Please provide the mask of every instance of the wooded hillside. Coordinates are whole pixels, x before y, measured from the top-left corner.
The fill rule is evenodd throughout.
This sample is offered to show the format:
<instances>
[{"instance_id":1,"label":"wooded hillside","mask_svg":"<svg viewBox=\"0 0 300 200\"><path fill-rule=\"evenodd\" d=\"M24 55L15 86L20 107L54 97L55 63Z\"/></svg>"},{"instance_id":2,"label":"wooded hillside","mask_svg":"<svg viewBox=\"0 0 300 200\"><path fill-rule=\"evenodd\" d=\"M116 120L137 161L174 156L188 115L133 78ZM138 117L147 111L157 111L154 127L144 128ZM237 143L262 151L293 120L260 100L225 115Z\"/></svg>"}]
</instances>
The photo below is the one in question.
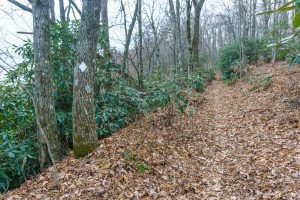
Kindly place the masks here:
<instances>
[{"instance_id":1,"label":"wooded hillside","mask_svg":"<svg viewBox=\"0 0 300 200\"><path fill-rule=\"evenodd\" d=\"M21 12L33 21L28 30L11 33L23 41L19 44L0 37L8 47L1 47L0 54L0 191L3 199L208 199L300 199L300 158L299 131L300 85L299 66L300 0L276 0L223 0L219 1L191 0L162 0L157 2L148 0L42 0L8 0L2 6L10 6L11 10L0 9L1 14L12 20Z\"/></svg>"}]
</instances>

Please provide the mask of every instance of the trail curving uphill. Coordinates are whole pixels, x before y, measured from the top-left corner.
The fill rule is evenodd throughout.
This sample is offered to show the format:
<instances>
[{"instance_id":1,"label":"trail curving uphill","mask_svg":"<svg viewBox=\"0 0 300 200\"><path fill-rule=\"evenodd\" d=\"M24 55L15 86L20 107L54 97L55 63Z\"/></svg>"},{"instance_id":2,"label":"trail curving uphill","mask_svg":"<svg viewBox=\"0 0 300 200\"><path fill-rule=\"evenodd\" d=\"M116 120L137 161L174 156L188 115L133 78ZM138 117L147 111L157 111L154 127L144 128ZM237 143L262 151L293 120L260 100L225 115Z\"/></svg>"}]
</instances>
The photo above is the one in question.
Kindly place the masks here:
<instances>
[{"instance_id":1,"label":"trail curving uphill","mask_svg":"<svg viewBox=\"0 0 300 200\"><path fill-rule=\"evenodd\" d=\"M177 115L171 119L162 112L154 113L142 120L122 130L111 137L100 141L98 150L82 160L76 160L70 155L57 165L61 184L59 188L54 187L50 172L51 168L46 170L36 178L23 184L21 188L10 192L1 197L5 199L234 199L300 199L300 118L299 107L295 99L300 97L300 69L289 70L283 63L274 65L264 65L252 67L252 75L248 77L248 81L238 83L233 86L227 86L221 80L214 81L203 95L205 99L201 102L193 101L185 115ZM266 75L272 75L274 81L269 88L265 89L251 85L250 82Z\"/></svg>"}]
</instances>

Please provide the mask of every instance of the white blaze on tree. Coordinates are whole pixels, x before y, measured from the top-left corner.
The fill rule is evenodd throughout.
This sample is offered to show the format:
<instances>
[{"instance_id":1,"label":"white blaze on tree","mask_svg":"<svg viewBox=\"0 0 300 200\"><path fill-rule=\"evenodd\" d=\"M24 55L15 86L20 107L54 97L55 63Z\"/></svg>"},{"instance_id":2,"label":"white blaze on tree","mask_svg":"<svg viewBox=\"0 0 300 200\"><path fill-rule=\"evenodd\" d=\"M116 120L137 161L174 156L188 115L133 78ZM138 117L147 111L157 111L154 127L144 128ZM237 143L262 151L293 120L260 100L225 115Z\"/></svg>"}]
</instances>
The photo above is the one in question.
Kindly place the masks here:
<instances>
[{"instance_id":1,"label":"white blaze on tree","mask_svg":"<svg viewBox=\"0 0 300 200\"><path fill-rule=\"evenodd\" d=\"M83 2L82 17L78 35L77 50L77 63L81 63L75 67L74 72L73 101L73 145L75 157L82 157L93 151L97 145L96 120L95 114L94 95L94 80L96 64L96 52L99 33L100 10L101 4L100 0L84 0Z\"/></svg>"}]
</instances>

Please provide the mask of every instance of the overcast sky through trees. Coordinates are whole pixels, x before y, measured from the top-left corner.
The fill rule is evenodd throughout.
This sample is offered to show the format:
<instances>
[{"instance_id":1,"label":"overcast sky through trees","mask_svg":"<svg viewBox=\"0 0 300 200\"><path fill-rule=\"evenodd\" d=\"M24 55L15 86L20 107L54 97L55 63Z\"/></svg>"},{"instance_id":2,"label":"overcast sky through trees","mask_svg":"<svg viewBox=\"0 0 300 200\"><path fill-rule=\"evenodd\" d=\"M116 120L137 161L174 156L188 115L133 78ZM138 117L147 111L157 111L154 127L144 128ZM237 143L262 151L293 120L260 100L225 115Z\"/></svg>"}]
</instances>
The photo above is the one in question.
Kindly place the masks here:
<instances>
[{"instance_id":1,"label":"overcast sky through trees","mask_svg":"<svg viewBox=\"0 0 300 200\"><path fill-rule=\"evenodd\" d=\"M0 48L1 50L0 55L10 52L9 53L13 54L12 45L21 45L25 39L32 39L32 35L28 34L20 34L16 32L32 32L32 16L30 13L23 11L17 7L5 0L1 0L0 7ZM123 28L123 20L120 14L120 4L119 0L109 0L108 12L109 16L110 30L111 39L110 37L112 47L119 49L122 49L124 46L124 42L125 38ZM164 14L160 11L168 11L168 4L167 0L161 0L157 2L157 6L161 9L157 9L157 13L156 17L163 17ZM211 11L216 11L217 5L220 0L207 0L204 9L208 9ZM135 0L125 0L126 7L129 19L134 9ZM14 59L7 59L5 62L12 65L19 63L21 61L20 57L14 55ZM58 3L56 1L56 13L58 16L59 12ZM144 0L144 3L147 4L153 0ZM21 3L28 4L26 0L20 0ZM76 0L79 6L81 7L81 0ZM6 64L0 60L0 65ZM0 72L0 76L2 74L5 72Z\"/></svg>"}]
</instances>

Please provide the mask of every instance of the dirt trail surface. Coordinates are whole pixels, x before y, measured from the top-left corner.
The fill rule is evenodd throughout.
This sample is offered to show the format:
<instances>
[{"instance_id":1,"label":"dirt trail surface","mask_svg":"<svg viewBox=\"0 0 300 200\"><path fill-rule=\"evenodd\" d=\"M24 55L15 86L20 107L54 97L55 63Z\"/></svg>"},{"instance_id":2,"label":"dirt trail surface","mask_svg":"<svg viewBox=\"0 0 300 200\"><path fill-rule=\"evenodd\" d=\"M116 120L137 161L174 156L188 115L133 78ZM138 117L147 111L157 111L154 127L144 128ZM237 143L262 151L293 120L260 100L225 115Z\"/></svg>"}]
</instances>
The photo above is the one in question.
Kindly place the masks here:
<instances>
[{"instance_id":1,"label":"dirt trail surface","mask_svg":"<svg viewBox=\"0 0 300 200\"><path fill-rule=\"evenodd\" d=\"M51 168L46 170L33 180L28 181L19 188L4 195L2 199L233 199L300 199L300 105L297 100L300 96L300 69L288 70L286 65L281 63L274 65L251 66L251 74L246 81L238 83L233 86L228 86L219 80L212 83L204 94L204 98L202 102L193 101L185 115L177 115L171 119L163 112L159 111L136 123L118 132L111 137L100 141L98 150L83 159L77 160L70 155L57 165L61 184L58 189L53 183L51 173ZM274 82L267 88L263 89L264 85L260 87L259 80L271 74Z\"/></svg>"}]
</instances>

